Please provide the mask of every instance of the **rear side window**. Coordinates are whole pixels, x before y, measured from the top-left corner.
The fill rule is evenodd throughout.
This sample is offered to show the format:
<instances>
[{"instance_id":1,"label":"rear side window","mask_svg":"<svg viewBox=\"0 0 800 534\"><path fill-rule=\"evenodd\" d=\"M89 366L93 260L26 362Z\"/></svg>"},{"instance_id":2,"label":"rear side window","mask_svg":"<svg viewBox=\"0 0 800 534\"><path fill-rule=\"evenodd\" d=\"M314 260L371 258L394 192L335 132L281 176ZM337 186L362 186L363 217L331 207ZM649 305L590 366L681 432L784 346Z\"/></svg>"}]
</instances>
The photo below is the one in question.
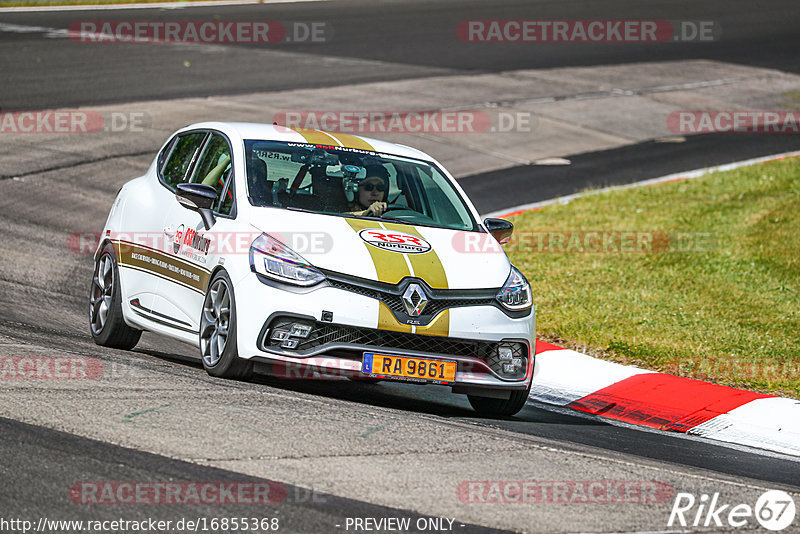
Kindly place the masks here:
<instances>
[{"instance_id":1,"label":"rear side window","mask_svg":"<svg viewBox=\"0 0 800 534\"><path fill-rule=\"evenodd\" d=\"M207 135L205 132L198 132L181 135L174 144L174 147L164 167L162 177L164 182L171 190L175 191L178 183L187 182L193 167L197 160L204 141Z\"/></svg>"}]
</instances>

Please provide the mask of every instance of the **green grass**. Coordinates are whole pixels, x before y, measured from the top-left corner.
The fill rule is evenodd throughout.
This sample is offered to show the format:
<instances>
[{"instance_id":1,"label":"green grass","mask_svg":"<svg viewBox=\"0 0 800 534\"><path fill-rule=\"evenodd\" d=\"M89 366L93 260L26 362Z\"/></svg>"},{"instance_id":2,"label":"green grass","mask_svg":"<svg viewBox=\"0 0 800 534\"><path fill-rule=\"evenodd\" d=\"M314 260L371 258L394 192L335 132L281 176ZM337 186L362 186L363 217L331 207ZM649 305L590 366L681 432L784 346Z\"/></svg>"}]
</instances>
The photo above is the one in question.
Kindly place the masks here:
<instances>
[{"instance_id":1,"label":"green grass","mask_svg":"<svg viewBox=\"0 0 800 534\"><path fill-rule=\"evenodd\" d=\"M783 94L787 99L787 104L786 109L800 110L800 91L792 91Z\"/></svg>"},{"instance_id":2,"label":"green grass","mask_svg":"<svg viewBox=\"0 0 800 534\"><path fill-rule=\"evenodd\" d=\"M800 398L800 157L713 174L692 180L590 195L563 205L554 205L514 217L516 239L506 247L513 262L527 275L532 285L537 311L537 327L539 338L618 362L752 390ZM577 241L568 246L571 231L639 231L650 237L651 251L583 253ZM565 236L561 252L552 252L559 245L550 239L550 232Z\"/></svg>"}]
</instances>

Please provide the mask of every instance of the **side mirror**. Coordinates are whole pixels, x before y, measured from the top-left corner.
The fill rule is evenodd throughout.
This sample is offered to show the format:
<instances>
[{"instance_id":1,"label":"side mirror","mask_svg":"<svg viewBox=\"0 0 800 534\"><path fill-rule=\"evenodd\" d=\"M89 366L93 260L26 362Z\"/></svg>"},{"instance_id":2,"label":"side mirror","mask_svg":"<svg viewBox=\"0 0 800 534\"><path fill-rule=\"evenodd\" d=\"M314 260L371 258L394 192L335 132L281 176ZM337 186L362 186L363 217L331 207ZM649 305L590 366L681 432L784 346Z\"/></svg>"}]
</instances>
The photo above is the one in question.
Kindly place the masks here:
<instances>
[{"instance_id":1,"label":"side mirror","mask_svg":"<svg viewBox=\"0 0 800 534\"><path fill-rule=\"evenodd\" d=\"M490 218L484 219L484 225L488 232L502 245L508 243L513 233L513 224L510 222L502 219Z\"/></svg>"},{"instance_id":2,"label":"side mirror","mask_svg":"<svg viewBox=\"0 0 800 534\"><path fill-rule=\"evenodd\" d=\"M217 191L213 186L196 183L182 183L177 185L176 200L184 207L190 210L198 212L201 216L206 230L208 230L215 224L215 218L213 214L212 208L218 197Z\"/></svg>"}]
</instances>

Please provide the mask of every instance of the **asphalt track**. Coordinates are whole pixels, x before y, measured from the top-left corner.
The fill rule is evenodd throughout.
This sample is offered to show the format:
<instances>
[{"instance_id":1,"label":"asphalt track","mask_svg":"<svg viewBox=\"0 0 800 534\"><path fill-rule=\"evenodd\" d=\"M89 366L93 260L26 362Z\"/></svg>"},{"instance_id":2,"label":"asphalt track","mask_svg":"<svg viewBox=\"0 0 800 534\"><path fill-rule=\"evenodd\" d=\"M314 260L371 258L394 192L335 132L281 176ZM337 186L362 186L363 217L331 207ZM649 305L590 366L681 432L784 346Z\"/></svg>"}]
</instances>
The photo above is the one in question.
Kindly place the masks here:
<instances>
[{"instance_id":1,"label":"asphalt track","mask_svg":"<svg viewBox=\"0 0 800 534\"><path fill-rule=\"evenodd\" d=\"M182 519L221 517L253 517L255 507L249 504L227 505L188 504L177 507L173 504L150 505L143 513L132 513L129 506L122 504L91 505L91 511L83 517L74 516L76 496L64 490L63 481L130 480L141 483L179 480L214 482L225 484L270 484L268 480L249 477L223 470L175 460L6 419L0 417L0 447L5 469L16 466L12 473L4 473L4 479L11 483L0 489L4 518L14 517L35 520L45 511L49 519L88 519L100 521L113 521L122 517L130 521L155 517L160 521L171 521L175 524ZM326 532L336 529L335 525L345 525L346 517L406 517L414 525L422 516L411 511L394 509L320 493L311 495L304 488L288 485L276 490L276 503L270 507L257 509L258 519L278 517L281 532ZM459 532L470 533L498 532L494 529L460 523Z\"/></svg>"},{"instance_id":2,"label":"asphalt track","mask_svg":"<svg viewBox=\"0 0 800 534\"><path fill-rule=\"evenodd\" d=\"M150 10L34 13L0 13L0 22L15 25L63 29L78 21L129 20L272 20L284 23L322 21L328 26L325 42L302 42L226 47L224 53L193 45L155 47L148 45L79 43L64 39L42 37L42 33L0 31L0 72L15 74L4 78L0 90L0 108L7 110L39 109L194 96L230 94L337 85L437 75L491 72L522 69L614 64L699 58L800 72L797 50L797 21L800 16L800 5L792 0L701 2L689 0L647 3L629 0L561 2L424 0L367 2L346 1L209 7L186 10ZM537 43L533 46L514 43L479 44L459 41L455 33L459 21L479 19L625 19L713 21L722 29L721 39L715 42L625 43Z\"/></svg>"},{"instance_id":3,"label":"asphalt track","mask_svg":"<svg viewBox=\"0 0 800 534\"><path fill-rule=\"evenodd\" d=\"M206 379L191 348L146 336L136 352L124 353L94 347L86 331L84 298L92 267L90 257L63 255L63 237L70 231L99 230L121 179L102 180L97 175L133 176L148 164L148 156L87 165L26 177L27 182L0 181L0 226L4 233L0 279L0 340L12 351L67 352L133 366L144 374L131 393L119 381L101 395L90 390L64 391L4 385L0 437L3 486L0 495L4 515L93 519L157 515L162 518L248 514L249 510L198 505L190 508L77 507L68 500L67 487L80 480L254 480L232 464L230 469L198 465L200 454L154 453L116 444L148 441L160 427L142 427L140 436L104 440L105 406L117 396L124 402L165 391L173 384L196 384L200 403L244 402L224 397L230 389L255 398L268 391L282 411L289 403L294 411L270 422L275 425L309 417L298 408L304 402L321 402L347 426L351 411L379 418L388 413L411 428L424 423L444 435L464 428L538 447L567 451L580 471L610 462L675 470L688 476L747 485L776 485L800 491L800 462L697 440L527 407L516 417L497 422L474 418L463 398L444 394L443 388L410 388L406 386L283 382L263 377L252 383L234 385ZM443 74L557 66L604 64L703 57L798 72L797 2L727 2L721 14L719 4L667 3L647 8L638 2L577 3L567 9L559 2L458 3L442 2L292 4L191 10L191 19L218 15L229 19L329 20L335 37L323 46L295 44L273 46L262 56L245 47L229 56L186 47L166 47L155 54L150 46L108 45L96 49L35 33L0 32L0 71L8 74L0 87L0 105L5 109L34 109L164 98L312 87ZM649 143L572 157L570 167L522 167L466 178L462 182L482 212L571 193L589 186L612 185L742 159L800 148L797 135L690 136L684 143ZM719 20L727 39L701 48L695 43L635 47L566 45L531 48L508 45L481 47L455 42L449 32L462 19L545 18L637 18ZM318 502L288 501L276 509L288 531L329 532L345 517L416 516L411 496L407 507L391 508L326 492ZM60 28L88 17L75 13L1 14L1 23ZM186 20L188 11L149 10L125 13L127 18ZM197 435L211 434L225 419L212 411L215 420L187 417ZM592 510L583 528L592 529L603 512ZM120 19L117 13L93 12L91 20ZM531 478L545 465L520 467ZM411 448L413 440L396 434L398 445ZM175 67L185 61L202 68L200 72ZM323 434L327 445L336 448L335 434ZM37 262L55 253L59 265ZM53 421L63 414L65 433ZM81 190L87 186L94 192L88 198ZM465 522L465 531L481 531ZM638 525L653 526L645 516ZM289 484L289 494L301 491Z\"/></svg>"},{"instance_id":4,"label":"asphalt track","mask_svg":"<svg viewBox=\"0 0 800 534\"><path fill-rule=\"evenodd\" d=\"M570 165L524 165L465 177L459 181L481 214L576 193L586 189L628 184L672 174L770 155L800 150L800 134L703 134L686 136L682 142L665 142L653 140L602 151L580 154L569 157Z\"/></svg>"}]
</instances>

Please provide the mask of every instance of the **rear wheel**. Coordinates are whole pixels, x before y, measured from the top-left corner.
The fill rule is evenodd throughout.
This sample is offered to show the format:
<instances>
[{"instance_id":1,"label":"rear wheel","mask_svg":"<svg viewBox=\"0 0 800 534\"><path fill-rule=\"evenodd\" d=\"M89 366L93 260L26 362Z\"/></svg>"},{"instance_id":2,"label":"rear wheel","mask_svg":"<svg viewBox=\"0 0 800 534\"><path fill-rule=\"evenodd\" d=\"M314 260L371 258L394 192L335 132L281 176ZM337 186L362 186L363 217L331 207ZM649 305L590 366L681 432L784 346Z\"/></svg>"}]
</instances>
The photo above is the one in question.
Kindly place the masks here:
<instances>
[{"instance_id":1,"label":"rear wheel","mask_svg":"<svg viewBox=\"0 0 800 534\"><path fill-rule=\"evenodd\" d=\"M142 331L131 327L126 324L123 317L121 305L121 292L117 265L113 246L108 244L103 249L96 263L90 291L90 327L92 336L96 344L103 346L127 350L134 348L141 337Z\"/></svg>"},{"instance_id":2,"label":"rear wheel","mask_svg":"<svg viewBox=\"0 0 800 534\"><path fill-rule=\"evenodd\" d=\"M524 390L513 390L508 399L501 399L471 395L467 395L470 403L473 408L479 415L489 417L501 417L514 415L522 410L526 403L530 392L531 384Z\"/></svg>"},{"instance_id":3,"label":"rear wheel","mask_svg":"<svg viewBox=\"0 0 800 534\"><path fill-rule=\"evenodd\" d=\"M200 332L200 345L203 366L209 375L222 378L244 380L248 379L252 376L253 362L238 357L236 330L235 300L231 281L224 271L220 271L215 275L210 284L205 298L201 317Z\"/></svg>"}]
</instances>

